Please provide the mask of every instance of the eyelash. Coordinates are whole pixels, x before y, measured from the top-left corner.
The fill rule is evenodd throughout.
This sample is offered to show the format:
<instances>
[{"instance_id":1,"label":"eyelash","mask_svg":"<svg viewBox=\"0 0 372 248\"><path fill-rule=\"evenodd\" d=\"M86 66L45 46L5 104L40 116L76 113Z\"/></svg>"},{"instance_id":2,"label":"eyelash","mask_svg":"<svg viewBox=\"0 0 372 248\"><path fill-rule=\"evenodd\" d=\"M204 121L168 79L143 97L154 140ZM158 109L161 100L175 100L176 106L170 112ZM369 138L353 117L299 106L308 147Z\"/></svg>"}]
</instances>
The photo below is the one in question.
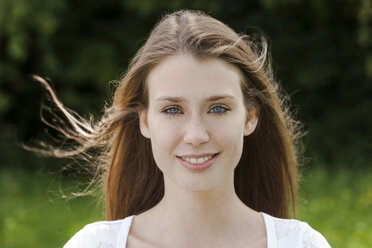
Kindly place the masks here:
<instances>
[{"instance_id":1,"label":"eyelash","mask_svg":"<svg viewBox=\"0 0 372 248\"><path fill-rule=\"evenodd\" d=\"M176 109L180 111L180 108L176 106L172 106L168 108L167 108L161 112L163 114L169 117L172 117L178 114L182 114L180 113L172 113L166 112L173 109ZM216 105L211 108L212 109L218 107L223 109L223 112L213 113L211 114L222 115L228 112L229 111L231 110L229 109L228 108L221 105Z\"/></svg>"}]
</instances>

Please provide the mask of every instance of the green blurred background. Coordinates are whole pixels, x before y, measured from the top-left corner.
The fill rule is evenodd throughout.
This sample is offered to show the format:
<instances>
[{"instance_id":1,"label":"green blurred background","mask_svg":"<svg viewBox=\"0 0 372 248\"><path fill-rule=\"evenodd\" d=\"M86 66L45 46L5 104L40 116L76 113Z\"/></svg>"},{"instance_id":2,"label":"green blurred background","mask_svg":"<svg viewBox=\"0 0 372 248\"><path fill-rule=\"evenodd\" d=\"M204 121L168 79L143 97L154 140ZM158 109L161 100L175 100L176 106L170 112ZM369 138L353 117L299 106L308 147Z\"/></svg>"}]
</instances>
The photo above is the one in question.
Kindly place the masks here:
<instances>
[{"instance_id":1,"label":"green blurred background","mask_svg":"<svg viewBox=\"0 0 372 248\"><path fill-rule=\"evenodd\" d=\"M325 236L333 247L372 247L372 45L372 0L264 0L260 1L236 0L175 0L171 1L157 0L97 1L79 0L0 0L0 200L0 247L61 247L72 235L86 224L104 218L102 208L95 197L79 197L68 200L62 196L81 189L85 176L76 176L74 170L59 172L63 165L72 161L41 158L19 148L19 143L34 144L35 139L49 140L47 130L40 120L40 104L45 102L45 92L29 75L34 74L50 78L58 95L65 105L84 116L92 115L99 117L112 92L109 83L118 79L126 69L129 61L144 42L152 28L162 14L184 8L201 10L226 23L238 32L250 33L256 26L264 31L269 38L276 78L291 96L293 108L298 111L297 118L304 123L307 134L304 138L306 163L301 167L301 180L298 219L306 221Z\"/></svg>"}]
</instances>

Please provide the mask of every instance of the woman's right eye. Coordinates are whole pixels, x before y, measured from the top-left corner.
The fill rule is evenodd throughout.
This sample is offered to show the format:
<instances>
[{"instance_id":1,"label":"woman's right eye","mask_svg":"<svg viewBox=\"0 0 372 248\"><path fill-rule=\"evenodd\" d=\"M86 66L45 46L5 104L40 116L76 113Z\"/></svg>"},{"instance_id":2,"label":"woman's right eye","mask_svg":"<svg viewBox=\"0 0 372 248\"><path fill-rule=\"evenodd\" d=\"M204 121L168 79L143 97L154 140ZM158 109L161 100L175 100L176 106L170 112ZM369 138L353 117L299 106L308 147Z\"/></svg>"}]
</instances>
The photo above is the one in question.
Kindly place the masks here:
<instances>
[{"instance_id":1,"label":"woman's right eye","mask_svg":"<svg viewBox=\"0 0 372 248\"><path fill-rule=\"evenodd\" d=\"M164 114L168 116L173 116L177 114L181 114L182 113L180 109L176 107L170 107L161 112Z\"/></svg>"}]
</instances>

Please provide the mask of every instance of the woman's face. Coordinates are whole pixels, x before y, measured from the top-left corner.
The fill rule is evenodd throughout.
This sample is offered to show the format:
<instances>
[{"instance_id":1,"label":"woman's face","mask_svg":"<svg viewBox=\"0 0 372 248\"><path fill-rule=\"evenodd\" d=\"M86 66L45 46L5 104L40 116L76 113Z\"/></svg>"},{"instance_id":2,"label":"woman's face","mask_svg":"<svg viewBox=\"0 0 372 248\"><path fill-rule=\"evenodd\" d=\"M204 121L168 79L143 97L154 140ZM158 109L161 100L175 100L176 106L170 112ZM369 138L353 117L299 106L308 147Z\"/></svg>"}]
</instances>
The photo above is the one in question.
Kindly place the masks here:
<instances>
[{"instance_id":1,"label":"woman's face","mask_svg":"<svg viewBox=\"0 0 372 248\"><path fill-rule=\"evenodd\" d=\"M150 72L147 79L147 84L149 96L149 107L140 113L140 123L141 133L151 141L154 158L159 168L163 172L166 185L170 183L192 191L208 190L233 183L233 172L239 161L242 153L244 135L250 135L254 130L257 123L256 113L248 113L244 104L240 83L240 75L237 68L218 58L198 59L190 55L176 55L165 59Z\"/></svg>"}]
</instances>

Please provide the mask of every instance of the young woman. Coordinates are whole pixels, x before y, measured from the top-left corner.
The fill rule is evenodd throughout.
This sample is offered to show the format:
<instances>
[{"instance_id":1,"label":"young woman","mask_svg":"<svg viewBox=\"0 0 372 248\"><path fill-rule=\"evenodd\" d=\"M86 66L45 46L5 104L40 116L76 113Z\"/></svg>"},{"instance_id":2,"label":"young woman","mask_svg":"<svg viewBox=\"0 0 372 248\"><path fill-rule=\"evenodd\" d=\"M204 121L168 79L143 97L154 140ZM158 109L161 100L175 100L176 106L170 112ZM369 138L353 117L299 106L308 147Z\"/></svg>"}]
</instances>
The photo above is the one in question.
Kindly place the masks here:
<instances>
[{"instance_id":1,"label":"young woman","mask_svg":"<svg viewBox=\"0 0 372 248\"><path fill-rule=\"evenodd\" d=\"M65 108L45 81L37 77L49 91L54 101L68 119L69 127L51 125L78 144L76 148L66 150L48 146L44 152L59 157L82 156L94 162L95 176L101 180L104 191L108 220L87 225L70 239L64 247L113 247L117 248L158 247L230 247L288 248L293 247L330 247L324 237L304 222L287 218L294 217L297 191L297 150L295 145L299 137L298 123L293 120L272 76L267 51L267 44L263 38L259 44L245 35L239 35L223 23L201 12L183 10L164 16L151 33L146 43L133 58L128 70L117 87L112 104L98 123L87 121ZM88 151L99 148L98 158Z\"/></svg>"}]
</instances>

